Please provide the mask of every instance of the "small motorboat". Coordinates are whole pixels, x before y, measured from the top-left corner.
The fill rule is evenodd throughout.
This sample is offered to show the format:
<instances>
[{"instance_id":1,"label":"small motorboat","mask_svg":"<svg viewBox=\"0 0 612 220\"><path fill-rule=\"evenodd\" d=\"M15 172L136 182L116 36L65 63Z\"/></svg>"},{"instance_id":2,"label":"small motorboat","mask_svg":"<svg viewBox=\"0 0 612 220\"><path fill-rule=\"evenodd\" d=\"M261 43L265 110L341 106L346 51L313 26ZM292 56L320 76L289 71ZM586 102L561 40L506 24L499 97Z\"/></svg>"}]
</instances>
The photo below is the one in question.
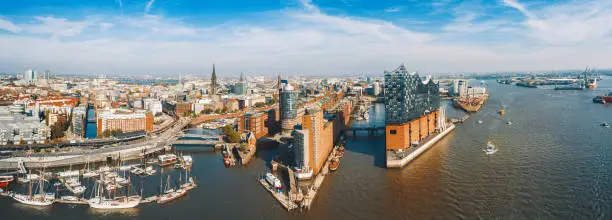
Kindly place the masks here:
<instances>
[{"instance_id":1,"label":"small motorboat","mask_svg":"<svg viewBox=\"0 0 612 220\"><path fill-rule=\"evenodd\" d=\"M512 123L513 122L509 121L505 124L510 125L512 125Z\"/></svg>"},{"instance_id":2,"label":"small motorboat","mask_svg":"<svg viewBox=\"0 0 612 220\"><path fill-rule=\"evenodd\" d=\"M493 154L497 152L497 150L496 146L492 144L493 143L489 141L487 144L487 146L484 150L484 152L488 155L489 155Z\"/></svg>"},{"instance_id":3,"label":"small motorboat","mask_svg":"<svg viewBox=\"0 0 612 220\"><path fill-rule=\"evenodd\" d=\"M484 122L482 120L478 120L477 122L478 124L482 124Z\"/></svg>"},{"instance_id":4,"label":"small motorboat","mask_svg":"<svg viewBox=\"0 0 612 220\"><path fill-rule=\"evenodd\" d=\"M611 126L606 122L605 122L600 125L603 127L609 128Z\"/></svg>"},{"instance_id":5,"label":"small motorboat","mask_svg":"<svg viewBox=\"0 0 612 220\"><path fill-rule=\"evenodd\" d=\"M329 170L332 171L336 171L339 167L339 159L336 157L334 157L331 161L330 165L329 166Z\"/></svg>"}]
</instances>

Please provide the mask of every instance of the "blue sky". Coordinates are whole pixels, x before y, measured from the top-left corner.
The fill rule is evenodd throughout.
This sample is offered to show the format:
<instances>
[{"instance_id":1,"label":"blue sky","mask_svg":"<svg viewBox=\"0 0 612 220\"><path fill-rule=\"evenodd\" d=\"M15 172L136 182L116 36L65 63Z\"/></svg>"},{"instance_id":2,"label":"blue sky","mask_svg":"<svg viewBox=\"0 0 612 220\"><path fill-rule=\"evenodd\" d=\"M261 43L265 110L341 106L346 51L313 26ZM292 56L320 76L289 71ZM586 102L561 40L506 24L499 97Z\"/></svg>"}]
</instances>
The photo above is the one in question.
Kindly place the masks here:
<instances>
[{"instance_id":1,"label":"blue sky","mask_svg":"<svg viewBox=\"0 0 612 220\"><path fill-rule=\"evenodd\" d=\"M219 0L103 0L93 1L71 0L22 0L3 2L0 11L0 72L21 72L27 69L48 70L65 73L118 74L182 74L209 75L212 63L216 63L220 75L233 76L245 71L251 75L273 75L279 72L291 75L328 75L352 73L380 73L386 69L392 69L402 63L414 71L437 73L509 71L542 71L568 69L581 69L587 65L599 68L612 68L612 1L594 0L470 0L466 1L446 0L423 1L413 0Z\"/></svg>"}]
</instances>

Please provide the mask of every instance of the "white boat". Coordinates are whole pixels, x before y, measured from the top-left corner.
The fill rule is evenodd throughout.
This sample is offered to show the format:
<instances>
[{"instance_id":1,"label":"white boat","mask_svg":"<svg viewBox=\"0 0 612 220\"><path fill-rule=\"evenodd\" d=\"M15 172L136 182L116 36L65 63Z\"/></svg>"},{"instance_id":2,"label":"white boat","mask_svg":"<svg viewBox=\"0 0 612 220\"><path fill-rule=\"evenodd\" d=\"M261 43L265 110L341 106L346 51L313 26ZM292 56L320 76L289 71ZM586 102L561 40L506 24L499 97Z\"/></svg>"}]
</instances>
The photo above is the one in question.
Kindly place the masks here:
<instances>
[{"instance_id":1,"label":"white boat","mask_svg":"<svg viewBox=\"0 0 612 220\"><path fill-rule=\"evenodd\" d=\"M493 145L490 141L489 143L488 141L487 146L484 150L484 152L488 155L489 155L493 154L497 152L497 149L495 145Z\"/></svg>"},{"instance_id":2,"label":"white boat","mask_svg":"<svg viewBox=\"0 0 612 220\"><path fill-rule=\"evenodd\" d=\"M160 165L161 166L165 166L173 164L177 162L177 156L173 154L167 154L163 155L159 155L158 158Z\"/></svg>"},{"instance_id":3,"label":"white boat","mask_svg":"<svg viewBox=\"0 0 612 220\"><path fill-rule=\"evenodd\" d=\"M156 174L157 171L155 169L154 170L152 166L149 166L145 168L145 173L148 175L152 175Z\"/></svg>"},{"instance_id":4,"label":"white boat","mask_svg":"<svg viewBox=\"0 0 612 220\"><path fill-rule=\"evenodd\" d=\"M70 177L79 176L80 174L79 170L68 170L70 171L66 171L60 172L58 173L59 177L63 178Z\"/></svg>"},{"instance_id":5,"label":"white boat","mask_svg":"<svg viewBox=\"0 0 612 220\"><path fill-rule=\"evenodd\" d=\"M510 125L512 125L512 123L513 122L509 121L505 124Z\"/></svg>"},{"instance_id":6,"label":"white boat","mask_svg":"<svg viewBox=\"0 0 612 220\"><path fill-rule=\"evenodd\" d=\"M85 170L82 176L84 177L82 178L90 178L98 175L99 174L95 172L90 170Z\"/></svg>"},{"instance_id":7,"label":"white boat","mask_svg":"<svg viewBox=\"0 0 612 220\"><path fill-rule=\"evenodd\" d=\"M62 200L67 201L79 201L79 198L75 196L63 196L59 198Z\"/></svg>"},{"instance_id":8,"label":"white boat","mask_svg":"<svg viewBox=\"0 0 612 220\"><path fill-rule=\"evenodd\" d=\"M145 174L145 170L141 168L137 167L133 167L130 172L133 174L137 175L141 175Z\"/></svg>"},{"instance_id":9,"label":"white boat","mask_svg":"<svg viewBox=\"0 0 612 220\"><path fill-rule=\"evenodd\" d=\"M111 170L112 169L108 166L103 166L98 169L100 172L107 172Z\"/></svg>"},{"instance_id":10,"label":"white boat","mask_svg":"<svg viewBox=\"0 0 612 220\"><path fill-rule=\"evenodd\" d=\"M192 156L188 155L184 155L182 156L184 163L185 161L185 165L188 166L192 165L193 161L193 160Z\"/></svg>"},{"instance_id":11,"label":"white boat","mask_svg":"<svg viewBox=\"0 0 612 220\"><path fill-rule=\"evenodd\" d=\"M126 185L130 183L129 182L126 178L120 177L116 177L115 180L118 184L122 185Z\"/></svg>"},{"instance_id":12,"label":"white boat","mask_svg":"<svg viewBox=\"0 0 612 220\"><path fill-rule=\"evenodd\" d=\"M96 191L96 197L89 199L88 202L91 208L98 209L123 209L136 207L140 203L141 197L139 196L129 196L129 183L126 195L122 197L119 197L114 199L104 198L104 188L103 184L97 183L98 186Z\"/></svg>"},{"instance_id":13,"label":"white boat","mask_svg":"<svg viewBox=\"0 0 612 220\"><path fill-rule=\"evenodd\" d=\"M48 200L46 196L35 195L30 197L31 196L19 194L11 194L11 197L17 201L24 204L36 206L48 206L53 204L55 200Z\"/></svg>"},{"instance_id":14,"label":"white boat","mask_svg":"<svg viewBox=\"0 0 612 220\"><path fill-rule=\"evenodd\" d=\"M89 204L91 208L98 209L123 209L136 207L140 202L141 199L140 196L133 196L131 197L124 197L116 199L107 199L100 197L96 197L89 200L88 199L88 204Z\"/></svg>"},{"instance_id":15,"label":"white boat","mask_svg":"<svg viewBox=\"0 0 612 220\"><path fill-rule=\"evenodd\" d=\"M123 166L122 166L118 169L121 171L128 171L133 167L130 165L125 165Z\"/></svg>"},{"instance_id":16,"label":"white boat","mask_svg":"<svg viewBox=\"0 0 612 220\"><path fill-rule=\"evenodd\" d=\"M55 200L54 201L54 196L52 193L51 195L45 194L44 189L44 179L41 177L39 177L39 194L33 195L32 184L31 180L29 186L29 195L25 195L21 194L13 193L10 196L15 200L21 203L29 205L38 206L48 206L53 204Z\"/></svg>"},{"instance_id":17,"label":"white boat","mask_svg":"<svg viewBox=\"0 0 612 220\"><path fill-rule=\"evenodd\" d=\"M274 188L278 190L280 190L282 187L280 180L277 177L270 173L266 173L266 174L265 178L268 183Z\"/></svg>"},{"instance_id":18,"label":"white boat","mask_svg":"<svg viewBox=\"0 0 612 220\"><path fill-rule=\"evenodd\" d=\"M484 122L482 120L478 120L477 122L478 124L482 124Z\"/></svg>"},{"instance_id":19,"label":"white boat","mask_svg":"<svg viewBox=\"0 0 612 220\"><path fill-rule=\"evenodd\" d=\"M81 194L85 192L86 188L85 186L77 186L72 189L72 193L76 195Z\"/></svg>"},{"instance_id":20,"label":"white boat","mask_svg":"<svg viewBox=\"0 0 612 220\"><path fill-rule=\"evenodd\" d=\"M180 188L175 190L174 188L170 188L170 186L169 175L167 178L166 189L163 194L158 197L157 202L161 204L166 203L183 196L187 193L186 189Z\"/></svg>"}]
</instances>

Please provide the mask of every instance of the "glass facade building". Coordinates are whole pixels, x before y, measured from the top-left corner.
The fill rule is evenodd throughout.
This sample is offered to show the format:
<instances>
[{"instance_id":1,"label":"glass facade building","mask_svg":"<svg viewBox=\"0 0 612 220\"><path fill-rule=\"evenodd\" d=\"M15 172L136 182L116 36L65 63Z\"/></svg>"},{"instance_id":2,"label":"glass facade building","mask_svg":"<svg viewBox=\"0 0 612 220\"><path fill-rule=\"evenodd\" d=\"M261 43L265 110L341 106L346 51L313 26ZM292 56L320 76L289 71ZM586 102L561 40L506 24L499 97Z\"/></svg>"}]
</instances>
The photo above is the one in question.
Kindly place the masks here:
<instances>
[{"instance_id":1,"label":"glass facade building","mask_svg":"<svg viewBox=\"0 0 612 220\"><path fill-rule=\"evenodd\" d=\"M385 110L386 116L385 120L387 124L401 124L409 122L428 113L439 109L440 105L439 85L430 80L423 81L417 73L409 73L403 64L396 69L390 72L386 71L384 75L385 79Z\"/></svg>"}]
</instances>

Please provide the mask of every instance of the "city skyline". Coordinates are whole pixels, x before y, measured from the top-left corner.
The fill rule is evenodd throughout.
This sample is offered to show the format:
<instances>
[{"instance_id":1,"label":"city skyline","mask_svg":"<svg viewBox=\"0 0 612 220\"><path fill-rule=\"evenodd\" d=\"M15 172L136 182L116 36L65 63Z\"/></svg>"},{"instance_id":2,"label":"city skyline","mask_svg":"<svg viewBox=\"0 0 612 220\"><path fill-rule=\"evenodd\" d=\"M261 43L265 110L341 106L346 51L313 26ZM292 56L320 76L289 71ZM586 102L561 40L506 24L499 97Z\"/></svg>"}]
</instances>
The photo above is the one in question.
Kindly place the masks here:
<instances>
[{"instance_id":1,"label":"city skyline","mask_svg":"<svg viewBox=\"0 0 612 220\"><path fill-rule=\"evenodd\" d=\"M180 73L207 76L211 75L211 64L216 63L219 77L235 76L241 72L273 76L280 72L287 75L336 75L354 73L381 73L403 62L410 71L445 73L464 72L541 71L579 69L589 66L601 69L612 67L605 59L612 56L612 26L608 21L612 20L612 3L601 1L563 1L545 2L521 0L465 1L440 0L427 2L411 1L388 1L382 2L349 0L325 1L298 0L292 1L260 1L256 3L245 1L202 2L194 1L167 2L163 1L109 1L100 2L63 1L59 2L35 1L8 2L0 11L0 45L3 49L0 59L0 72L22 72L28 69L47 70L63 73L134 75Z\"/></svg>"}]
</instances>

